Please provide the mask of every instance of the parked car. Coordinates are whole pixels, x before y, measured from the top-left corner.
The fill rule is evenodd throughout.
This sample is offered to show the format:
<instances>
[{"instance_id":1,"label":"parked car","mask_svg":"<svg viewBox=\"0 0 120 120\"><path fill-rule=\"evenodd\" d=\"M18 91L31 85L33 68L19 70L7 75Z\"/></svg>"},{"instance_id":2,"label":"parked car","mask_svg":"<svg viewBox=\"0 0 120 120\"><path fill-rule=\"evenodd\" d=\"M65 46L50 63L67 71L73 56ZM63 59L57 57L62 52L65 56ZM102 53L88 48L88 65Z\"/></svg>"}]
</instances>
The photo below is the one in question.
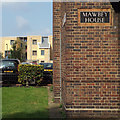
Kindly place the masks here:
<instances>
[{"instance_id":1,"label":"parked car","mask_svg":"<svg viewBox=\"0 0 120 120\"><path fill-rule=\"evenodd\" d=\"M44 70L43 77L46 81L47 80L48 83L52 83L53 71L53 63L39 63L39 65L43 65L44 66Z\"/></svg>"},{"instance_id":2,"label":"parked car","mask_svg":"<svg viewBox=\"0 0 120 120\"><path fill-rule=\"evenodd\" d=\"M29 64L31 63L25 62L20 63L23 64Z\"/></svg>"},{"instance_id":3,"label":"parked car","mask_svg":"<svg viewBox=\"0 0 120 120\"><path fill-rule=\"evenodd\" d=\"M31 65L37 65L37 63L35 62L30 62Z\"/></svg>"},{"instance_id":4,"label":"parked car","mask_svg":"<svg viewBox=\"0 0 120 120\"><path fill-rule=\"evenodd\" d=\"M21 62L17 59L4 59L0 60L0 76L2 79L3 84L5 82L10 82L13 83L11 82L17 83L18 79L18 64Z\"/></svg>"},{"instance_id":5,"label":"parked car","mask_svg":"<svg viewBox=\"0 0 120 120\"><path fill-rule=\"evenodd\" d=\"M53 71L53 63L39 63L39 65L43 65L44 67L44 71Z\"/></svg>"}]
</instances>

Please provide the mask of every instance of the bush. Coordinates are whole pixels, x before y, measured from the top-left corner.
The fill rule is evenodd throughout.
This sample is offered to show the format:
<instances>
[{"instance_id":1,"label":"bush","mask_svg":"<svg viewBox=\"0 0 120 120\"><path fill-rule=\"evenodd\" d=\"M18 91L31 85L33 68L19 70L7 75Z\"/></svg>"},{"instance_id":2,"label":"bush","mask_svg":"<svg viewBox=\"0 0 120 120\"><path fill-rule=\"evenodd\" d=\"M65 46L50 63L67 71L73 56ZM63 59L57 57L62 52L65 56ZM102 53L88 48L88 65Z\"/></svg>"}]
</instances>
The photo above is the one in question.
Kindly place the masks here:
<instances>
[{"instance_id":1,"label":"bush","mask_svg":"<svg viewBox=\"0 0 120 120\"><path fill-rule=\"evenodd\" d=\"M18 78L18 82L23 84L26 85L24 84L28 85L30 83L31 84L34 80L34 84L35 83L39 85L41 82L43 78L43 73L44 69L42 65L27 65L29 64L25 65L20 64L18 67L18 75L19 73Z\"/></svg>"}]
</instances>

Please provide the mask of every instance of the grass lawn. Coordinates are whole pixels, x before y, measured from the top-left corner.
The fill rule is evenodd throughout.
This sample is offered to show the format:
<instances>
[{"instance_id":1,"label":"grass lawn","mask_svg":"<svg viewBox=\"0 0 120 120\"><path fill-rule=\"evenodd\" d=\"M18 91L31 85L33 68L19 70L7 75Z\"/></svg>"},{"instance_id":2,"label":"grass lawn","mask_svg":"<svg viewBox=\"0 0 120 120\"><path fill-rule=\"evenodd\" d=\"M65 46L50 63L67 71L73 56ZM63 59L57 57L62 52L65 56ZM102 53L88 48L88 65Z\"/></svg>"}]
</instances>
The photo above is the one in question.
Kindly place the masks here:
<instances>
[{"instance_id":1,"label":"grass lawn","mask_svg":"<svg viewBox=\"0 0 120 120\"><path fill-rule=\"evenodd\" d=\"M2 90L2 118L48 118L48 92L47 88L42 87L38 88L32 87L27 88L23 87L3 87Z\"/></svg>"}]
</instances>

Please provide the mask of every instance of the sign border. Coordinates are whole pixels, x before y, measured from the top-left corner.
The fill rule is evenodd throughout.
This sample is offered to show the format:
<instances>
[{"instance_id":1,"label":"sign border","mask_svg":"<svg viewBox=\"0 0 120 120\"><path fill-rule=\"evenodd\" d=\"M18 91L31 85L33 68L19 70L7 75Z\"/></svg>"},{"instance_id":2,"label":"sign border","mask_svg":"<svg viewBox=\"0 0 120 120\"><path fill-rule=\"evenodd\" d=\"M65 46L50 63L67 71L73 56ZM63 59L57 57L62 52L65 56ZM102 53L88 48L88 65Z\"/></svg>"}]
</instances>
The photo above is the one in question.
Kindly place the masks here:
<instances>
[{"instance_id":1,"label":"sign border","mask_svg":"<svg viewBox=\"0 0 120 120\"><path fill-rule=\"evenodd\" d=\"M112 12L110 8L108 9L78 9L78 25L81 26L112 26L113 24L113 22L112 15L113 17ZM80 21L80 12L110 12L110 17L109 15L110 19L110 22L108 23L80 23L81 19Z\"/></svg>"}]
</instances>

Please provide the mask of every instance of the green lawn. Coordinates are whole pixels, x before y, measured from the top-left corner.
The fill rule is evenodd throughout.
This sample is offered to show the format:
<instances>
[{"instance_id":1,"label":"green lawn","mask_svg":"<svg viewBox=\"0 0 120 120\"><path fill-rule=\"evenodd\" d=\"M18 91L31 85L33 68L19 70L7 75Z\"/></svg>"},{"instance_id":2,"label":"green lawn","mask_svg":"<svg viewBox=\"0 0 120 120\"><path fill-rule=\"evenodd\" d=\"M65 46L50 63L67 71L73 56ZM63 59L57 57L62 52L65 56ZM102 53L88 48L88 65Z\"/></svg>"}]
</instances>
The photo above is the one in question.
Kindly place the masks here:
<instances>
[{"instance_id":1,"label":"green lawn","mask_svg":"<svg viewBox=\"0 0 120 120\"><path fill-rule=\"evenodd\" d=\"M3 87L2 90L2 118L48 118L48 93L47 88L42 87L38 88L32 87L28 88L22 87Z\"/></svg>"}]
</instances>

